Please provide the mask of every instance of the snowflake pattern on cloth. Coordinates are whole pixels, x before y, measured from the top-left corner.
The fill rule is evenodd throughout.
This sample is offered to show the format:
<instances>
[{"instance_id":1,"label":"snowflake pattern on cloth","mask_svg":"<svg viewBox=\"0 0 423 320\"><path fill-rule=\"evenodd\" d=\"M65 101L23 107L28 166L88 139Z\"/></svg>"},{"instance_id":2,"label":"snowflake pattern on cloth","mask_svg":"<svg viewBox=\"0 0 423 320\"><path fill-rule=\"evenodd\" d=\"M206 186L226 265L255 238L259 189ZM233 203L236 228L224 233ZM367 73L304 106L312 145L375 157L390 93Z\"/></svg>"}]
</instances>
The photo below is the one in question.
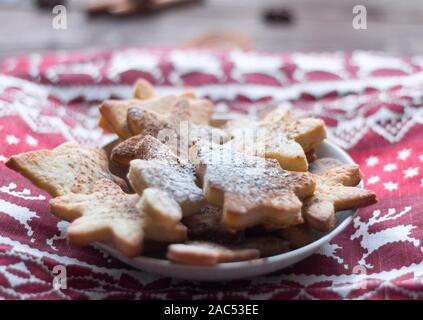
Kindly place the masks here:
<instances>
[{"instance_id":1,"label":"snowflake pattern on cloth","mask_svg":"<svg viewBox=\"0 0 423 320\"><path fill-rule=\"evenodd\" d=\"M403 57L374 52L285 54L195 49L154 49L127 48L107 51L56 53L6 58L0 67L0 299L203 299L207 298L230 299L385 299L396 298L423 299L423 202L421 195L423 191L423 138L423 65L421 57ZM208 97L217 103L217 115L255 117L270 99L290 106L296 115L316 115L324 119L328 127L328 139L347 150L362 169L366 186L378 193L379 203L361 210L347 229L309 258L291 267L262 277L217 283L193 282L166 278L130 268L101 251L91 247L82 249L68 246L65 240L66 223L49 214L49 195L30 184L26 179L6 168L4 163L12 154L44 148L50 149L67 140L76 141L86 147L105 144L115 137L103 134L97 126L98 102L111 97L126 98L131 95L131 85L139 76L149 80L163 93L179 91L181 86L194 87L199 96ZM53 268L58 265L66 266L67 289L53 288Z\"/></svg>"}]
</instances>

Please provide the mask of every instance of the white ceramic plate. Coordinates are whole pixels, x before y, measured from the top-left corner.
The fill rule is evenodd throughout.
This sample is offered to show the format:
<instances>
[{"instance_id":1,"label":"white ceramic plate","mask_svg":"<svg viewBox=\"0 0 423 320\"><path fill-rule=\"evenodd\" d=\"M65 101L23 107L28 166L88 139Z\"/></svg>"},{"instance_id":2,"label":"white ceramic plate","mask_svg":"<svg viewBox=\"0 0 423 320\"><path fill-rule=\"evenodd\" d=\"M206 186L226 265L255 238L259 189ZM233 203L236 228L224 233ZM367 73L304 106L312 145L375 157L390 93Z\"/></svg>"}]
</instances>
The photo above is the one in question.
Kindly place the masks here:
<instances>
[{"instance_id":1,"label":"white ceramic plate","mask_svg":"<svg viewBox=\"0 0 423 320\"><path fill-rule=\"evenodd\" d=\"M97 244L97 246L123 262L137 269L165 276L184 279L211 281L229 280L257 276L276 271L296 263L308 257L343 231L352 220L357 211L343 211L337 213L337 222L336 227L329 232L325 233L316 233L317 239L312 243L298 249L270 257L240 262L221 263L214 266L193 266L177 264L166 260L148 257L127 258L110 246L105 244ZM316 151L318 158L327 157L335 158L346 164L354 164L352 158L343 150L331 143L326 141ZM361 183L358 187L363 187Z\"/></svg>"}]
</instances>

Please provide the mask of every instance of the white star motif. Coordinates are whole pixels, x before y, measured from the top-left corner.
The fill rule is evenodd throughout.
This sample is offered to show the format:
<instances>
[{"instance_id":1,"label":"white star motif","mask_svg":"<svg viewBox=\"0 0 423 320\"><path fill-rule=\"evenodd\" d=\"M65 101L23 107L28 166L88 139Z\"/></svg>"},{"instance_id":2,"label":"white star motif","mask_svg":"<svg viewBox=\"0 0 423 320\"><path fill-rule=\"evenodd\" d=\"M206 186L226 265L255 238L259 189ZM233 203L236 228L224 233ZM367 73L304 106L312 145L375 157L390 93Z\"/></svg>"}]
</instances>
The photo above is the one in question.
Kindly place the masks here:
<instances>
[{"instance_id":1,"label":"white star motif","mask_svg":"<svg viewBox=\"0 0 423 320\"><path fill-rule=\"evenodd\" d=\"M398 184L391 181L388 182L383 184L384 188L389 191L392 191L398 189Z\"/></svg>"},{"instance_id":2,"label":"white star motif","mask_svg":"<svg viewBox=\"0 0 423 320\"><path fill-rule=\"evenodd\" d=\"M419 167L411 167L403 171L404 177L405 178L410 178L418 175L419 171Z\"/></svg>"},{"instance_id":3,"label":"white star motif","mask_svg":"<svg viewBox=\"0 0 423 320\"><path fill-rule=\"evenodd\" d=\"M405 160L410 156L411 152L411 150L409 149L403 149L398 152L397 157L400 160Z\"/></svg>"},{"instance_id":4,"label":"white star motif","mask_svg":"<svg viewBox=\"0 0 423 320\"><path fill-rule=\"evenodd\" d=\"M0 160L1 162L5 162L7 159L5 156L1 155L0 156Z\"/></svg>"},{"instance_id":5,"label":"white star motif","mask_svg":"<svg viewBox=\"0 0 423 320\"><path fill-rule=\"evenodd\" d=\"M366 162L368 166L372 166L376 165L379 161L378 157L374 156L370 156L370 157L366 159Z\"/></svg>"},{"instance_id":6,"label":"white star motif","mask_svg":"<svg viewBox=\"0 0 423 320\"><path fill-rule=\"evenodd\" d=\"M15 136L13 135L7 135L6 138L6 142L10 145L14 144L18 144L20 140Z\"/></svg>"},{"instance_id":7,"label":"white star motif","mask_svg":"<svg viewBox=\"0 0 423 320\"><path fill-rule=\"evenodd\" d=\"M380 178L377 176L372 176L367 180L367 184L370 185L374 184L380 181Z\"/></svg>"},{"instance_id":8,"label":"white star motif","mask_svg":"<svg viewBox=\"0 0 423 320\"><path fill-rule=\"evenodd\" d=\"M419 159L422 163L423 161L423 154L419 155Z\"/></svg>"},{"instance_id":9,"label":"white star motif","mask_svg":"<svg viewBox=\"0 0 423 320\"><path fill-rule=\"evenodd\" d=\"M389 172L393 171L397 169L397 165L393 163L388 163L390 164L386 164L383 169L384 171Z\"/></svg>"},{"instance_id":10,"label":"white star motif","mask_svg":"<svg viewBox=\"0 0 423 320\"><path fill-rule=\"evenodd\" d=\"M33 137L29 135L27 135L26 138L26 140L25 140L28 145L32 146L36 146L38 143L38 141Z\"/></svg>"}]
</instances>

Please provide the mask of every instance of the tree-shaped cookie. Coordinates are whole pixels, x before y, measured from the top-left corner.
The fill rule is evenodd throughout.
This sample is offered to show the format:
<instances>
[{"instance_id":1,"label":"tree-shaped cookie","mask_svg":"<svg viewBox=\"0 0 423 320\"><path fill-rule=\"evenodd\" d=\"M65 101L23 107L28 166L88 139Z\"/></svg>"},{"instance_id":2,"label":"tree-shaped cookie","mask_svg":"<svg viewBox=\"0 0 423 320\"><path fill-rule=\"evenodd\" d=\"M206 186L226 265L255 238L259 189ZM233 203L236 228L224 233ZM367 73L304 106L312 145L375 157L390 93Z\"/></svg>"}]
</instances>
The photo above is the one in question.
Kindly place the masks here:
<instances>
[{"instance_id":1,"label":"tree-shaped cookie","mask_svg":"<svg viewBox=\"0 0 423 320\"><path fill-rule=\"evenodd\" d=\"M339 211L353 209L377 203L376 194L372 191L356 187L361 180L361 174L358 165L344 165L336 159L326 158L322 158L313 162L310 166L310 170L314 175L317 183L315 194L304 203L303 214L305 219L310 226L320 231L327 231L334 227L336 222L336 212Z\"/></svg>"},{"instance_id":2,"label":"tree-shaped cookie","mask_svg":"<svg viewBox=\"0 0 423 320\"><path fill-rule=\"evenodd\" d=\"M185 216L199 211L204 203L204 199L202 189L198 187L196 183L195 168L193 164L179 158L165 145L158 140L151 136L146 136L139 145L138 151L141 159L131 161L128 176L131 185L138 194L142 194L145 189L151 187L166 191L181 207Z\"/></svg>"},{"instance_id":3,"label":"tree-shaped cookie","mask_svg":"<svg viewBox=\"0 0 423 320\"><path fill-rule=\"evenodd\" d=\"M142 198L135 194L126 194L115 184L109 180L102 179L97 181L90 194L70 194L58 197L50 200L51 209L54 214L68 221L72 221L67 230L67 236L69 243L82 246L91 244L95 242L112 242L117 249L126 256L135 256L141 253L144 239L170 241L186 241L186 229L179 222L182 216L180 209L176 202L162 192L149 189ZM160 230L160 225L167 225L164 229ZM158 239L160 233L162 238Z\"/></svg>"},{"instance_id":4,"label":"tree-shaped cookie","mask_svg":"<svg viewBox=\"0 0 423 320\"><path fill-rule=\"evenodd\" d=\"M307 161L306 154L317 147L326 137L325 125L321 119L307 118L291 120L286 113L277 109L270 113L262 121L254 121L245 119L229 121L226 125L226 129L230 132L235 141L239 149L248 154L262 156L269 158L276 159L284 169L294 171L307 171Z\"/></svg>"},{"instance_id":5,"label":"tree-shaped cookie","mask_svg":"<svg viewBox=\"0 0 423 320\"><path fill-rule=\"evenodd\" d=\"M163 115L153 111L139 108L129 108L127 117L129 129L133 135L137 134L150 135L167 144L173 151L176 155L186 158L188 153L189 148L196 139L203 139L219 143L224 143L230 139L229 135L223 130L206 125L196 124L191 120L191 108L187 99L181 99L171 107L168 113Z\"/></svg>"},{"instance_id":6,"label":"tree-shaped cookie","mask_svg":"<svg viewBox=\"0 0 423 320\"><path fill-rule=\"evenodd\" d=\"M222 223L228 228L240 230L259 225L269 226L274 229L302 223L303 219L301 214L302 200L313 194L315 186L314 179L310 173L284 171L276 160L250 156L237 152L235 147L230 143L218 145L203 141L197 141L190 151L190 159L196 163L196 171L202 181L205 196L208 202L216 206L223 207Z\"/></svg>"},{"instance_id":7,"label":"tree-shaped cookie","mask_svg":"<svg viewBox=\"0 0 423 320\"><path fill-rule=\"evenodd\" d=\"M33 183L53 196L58 196L70 193L88 193L95 182L99 179L106 178L117 183L126 190L126 184L124 180L111 174L109 170L107 156L104 150L98 148L86 150L81 148L78 144L70 142L66 142L52 150L41 150L24 153L12 156L6 163L8 167L20 173L33 182Z\"/></svg>"}]
</instances>

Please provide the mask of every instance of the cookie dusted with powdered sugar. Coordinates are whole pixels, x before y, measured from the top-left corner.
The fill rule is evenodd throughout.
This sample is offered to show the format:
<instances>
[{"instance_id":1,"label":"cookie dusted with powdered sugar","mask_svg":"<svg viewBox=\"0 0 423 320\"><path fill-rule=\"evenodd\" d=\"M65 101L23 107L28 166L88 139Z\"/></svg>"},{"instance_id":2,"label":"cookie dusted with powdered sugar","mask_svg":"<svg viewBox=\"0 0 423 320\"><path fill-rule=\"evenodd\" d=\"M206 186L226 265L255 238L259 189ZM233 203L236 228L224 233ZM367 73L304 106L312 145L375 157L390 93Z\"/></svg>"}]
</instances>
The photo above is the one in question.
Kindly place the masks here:
<instances>
[{"instance_id":1,"label":"cookie dusted with powdered sugar","mask_svg":"<svg viewBox=\"0 0 423 320\"><path fill-rule=\"evenodd\" d=\"M281 228L302 223L303 219L301 213L302 201L313 194L316 182L310 173L284 171L276 160L250 156L238 152L231 142L220 146L206 141L197 141L190 151L190 157L196 164L196 171L202 182L205 196L210 204L223 208L222 222L225 227L237 230L241 230L258 225L267 225L273 228Z\"/></svg>"},{"instance_id":2,"label":"cookie dusted with powdered sugar","mask_svg":"<svg viewBox=\"0 0 423 320\"><path fill-rule=\"evenodd\" d=\"M179 158L165 145L158 140L151 136L146 136L139 145L139 154L142 155L142 159L134 160L130 162L128 177L131 185L136 192L141 195L146 188L153 187L165 191L180 205L185 216L198 212L205 203L202 189L198 187L195 172L195 168L193 164Z\"/></svg>"},{"instance_id":3,"label":"cookie dusted with powdered sugar","mask_svg":"<svg viewBox=\"0 0 423 320\"><path fill-rule=\"evenodd\" d=\"M256 121L245 119L229 121L224 128L231 134L238 149L247 154L261 156L277 160L284 169L294 171L307 171L308 166L307 155L311 155L313 150L319 146L326 136L325 126L323 120L312 118L307 118L291 120L285 110L277 108L260 121Z\"/></svg>"},{"instance_id":4,"label":"cookie dusted with powdered sugar","mask_svg":"<svg viewBox=\"0 0 423 320\"><path fill-rule=\"evenodd\" d=\"M130 131L135 135L139 134L146 135L150 135L156 138L170 147L174 153L181 157L187 158L189 148L193 142L199 139L203 139L219 143L223 143L229 140L230 136L223 130L206 125L196 124L191 120L192 116L188 99L181 99L171 107L168 113L163 115L153 111L134 107L129 109L127 119Z\"/></svg>"}]
</instances>

